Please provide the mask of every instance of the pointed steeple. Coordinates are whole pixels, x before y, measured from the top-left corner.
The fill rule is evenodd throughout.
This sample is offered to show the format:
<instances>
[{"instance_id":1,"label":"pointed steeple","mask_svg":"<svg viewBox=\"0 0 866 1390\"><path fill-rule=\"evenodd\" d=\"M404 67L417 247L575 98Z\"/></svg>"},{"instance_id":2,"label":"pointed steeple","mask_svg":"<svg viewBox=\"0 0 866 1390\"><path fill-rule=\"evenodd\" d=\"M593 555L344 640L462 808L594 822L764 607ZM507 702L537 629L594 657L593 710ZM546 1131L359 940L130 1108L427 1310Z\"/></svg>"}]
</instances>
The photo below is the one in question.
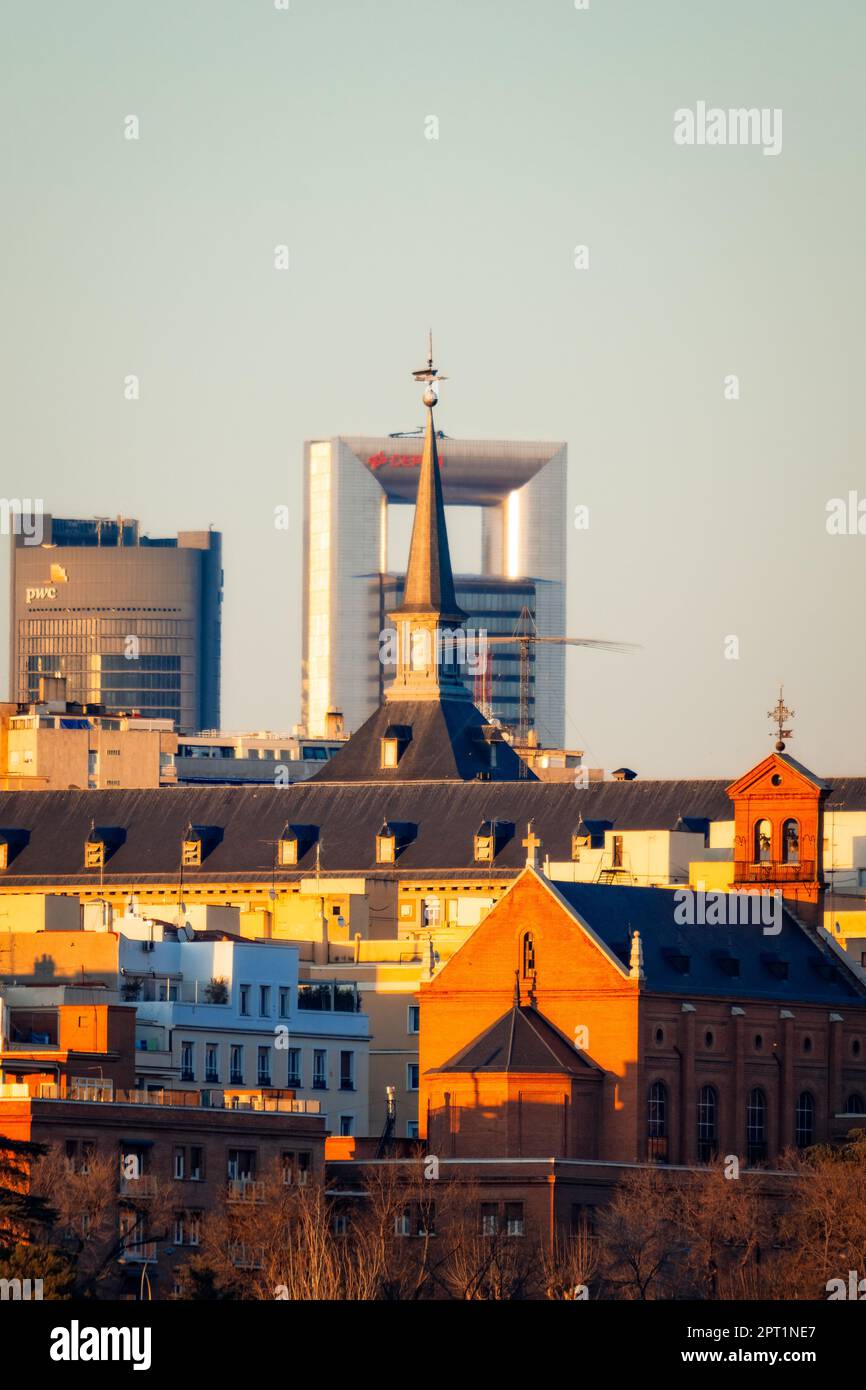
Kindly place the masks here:
<instances>
[{"instance_id":1,"label":"pointed steeple","mask_svg":"<svg viewBox=\"0 0 866 1390\"><path fill-rule=\"evenodd\" d=\"M457 605L447 534L433 410L438 400L439 374L433 363L431 338L426 368L414 373L415 380L424 384L423 402L428 413L408 565L402 603L387 615L394 623L397 636L396 675L386 691L386 700L471 700L470 694L459 675L459 645L466 637L460 630L468 615Z\"/></svg>"},{"instance_id":2,"label":"pointed steeple","mask_svg":"<svg viewBox=\"0 0 866 1390\"><path fill-rule=\"evenodd\" d=\"M431 338L427 368L413 374L416 380L427 382L422 400L428 412L410 550L402 603L395 612L409 614L434 614L453 623L464 621L467 615L457 606L447 533L433 409L438 400L438 371L433 367Z\"/></svg>"}]
</instances>

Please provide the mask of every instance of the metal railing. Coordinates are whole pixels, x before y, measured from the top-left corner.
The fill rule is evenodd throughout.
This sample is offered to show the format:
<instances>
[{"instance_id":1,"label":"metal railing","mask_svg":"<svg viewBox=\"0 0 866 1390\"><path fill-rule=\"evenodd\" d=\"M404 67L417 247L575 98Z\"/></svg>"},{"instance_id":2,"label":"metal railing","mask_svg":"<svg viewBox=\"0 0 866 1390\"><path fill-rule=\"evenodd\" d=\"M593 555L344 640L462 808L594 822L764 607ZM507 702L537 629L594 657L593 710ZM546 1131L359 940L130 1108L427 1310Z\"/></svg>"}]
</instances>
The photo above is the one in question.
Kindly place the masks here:
<instances>
[{"instance_id":1,"label":"metal railing","mask_svg":"<svg viewBox=\"0 0 866 1390\"><path fill-rule=\"evenodd\" d=\"M734 861L734 876L737 883L785 882L812 881L815 875L815 860L803 860L798 863L778 861L751 862L747 861Z\"/></svg>"}]
</instances>

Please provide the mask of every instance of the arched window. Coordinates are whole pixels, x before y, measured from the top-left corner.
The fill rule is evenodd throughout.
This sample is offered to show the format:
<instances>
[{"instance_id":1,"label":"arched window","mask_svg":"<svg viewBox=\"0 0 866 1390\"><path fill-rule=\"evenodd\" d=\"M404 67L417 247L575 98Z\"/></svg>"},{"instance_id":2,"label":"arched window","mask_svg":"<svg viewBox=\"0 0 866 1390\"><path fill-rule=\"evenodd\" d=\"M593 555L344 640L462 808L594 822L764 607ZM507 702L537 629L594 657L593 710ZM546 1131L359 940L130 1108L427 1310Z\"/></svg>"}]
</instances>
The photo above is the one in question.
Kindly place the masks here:
<instances>
[{"instance_id":1,"label":"arched window","mask_svg":"<svg viewBox=\"0 0 866 1390\"><path fill-rule=\"evenodd\" d=\"M848 1114L854 1114L861 1115L866 1114L866 1107L863 1096L858 1093L852 1093L847 1099L845 1105L845 1112Z\"/></svg>"},{"instance_id":2,"label":"arched window","mask_svg":"<svg viewBox=\"0 0 866 1390\"><path fill-rule=\"evenodd\" d=\"M535 969L535 955L533 935L528 932L524 934L522 941L522 973L525 979L530 977Z\"/></svg>"},{"instance_id":3,"label":"arched window","mask_svg":"<svg viewBox=\"0 0 866 1390\"><path fill-rule=\"evenodd\" d=\"M813 1096L808 1092L803 1091L798 1098L795 1114L795 1143L798 1148L808 1148L814 1143L815 1121L815 1105Z\"/></svg>"},{"instance_id":4,"label":"arched window","mask_svg":"<svg viewBox=\"0 0 866 1390\"><path fill-rule=\"evenodd\" d=\"M792 818L785 821L782 828L782 856L783 862L795 865L799 863L799 838L800 834L799 822Z\"/></svg>"},{"instance_id":5,"label":"arched window","mask_svg":"<svg viewBox=\"0 0 866 1390\"><path fill-rule=\"evenodd\" d=\"M767 863L771 861L772 843L772 827L770 821L766 819L762 819L756 822L754 833L754 863Z\"/></svg>"},{"instance_id":6,"label":"arched window","mask_svg":"<svg viewBox=\"0 0 866 1390\"><path fill-rule=\"evenodd\" d=\"M753 1165L765 1161L767 1156L767 1111L765 1093L758 1087L749 1092L746 1115L747 1163Z\"/></svg>"},{"instance_id":7,"label":"arched window","mask_svg":"<svg viewBox=\"0 0 866 1390\"><path fill-rule=\"evenodd\" d=\"M717 1095L714 1087L708 1085L702 1087L699 1092L697 1117L698 1121L698 1161L704 1163L710 1162L716 1155L718 1150L717 1127Z\"/></svg>"},{"instance_id":8,"label":"arched window","mask_svg":"<svg viewBox=\"0 0 866 1390\"><path fill-rule=\"evenodd\" d=\"M666 1162L668 1157L667 1116L667 1088L662 1081L654 1081L649 1090L647 1127L648 1141L648 1157L650 1161Z\"/></svg>"}]
</instances>

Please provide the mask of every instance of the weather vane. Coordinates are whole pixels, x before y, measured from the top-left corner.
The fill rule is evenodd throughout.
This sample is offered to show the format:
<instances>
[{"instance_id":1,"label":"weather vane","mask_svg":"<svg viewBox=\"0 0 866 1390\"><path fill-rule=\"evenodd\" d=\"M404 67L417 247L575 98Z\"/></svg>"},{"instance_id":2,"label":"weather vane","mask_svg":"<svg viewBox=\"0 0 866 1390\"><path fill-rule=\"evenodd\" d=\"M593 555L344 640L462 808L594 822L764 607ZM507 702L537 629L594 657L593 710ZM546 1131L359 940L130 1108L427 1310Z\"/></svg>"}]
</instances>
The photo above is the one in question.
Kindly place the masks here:
<instances>
[{"instance_id":1,"label":"weather vane","mask_svg":"<svg viewBox=\"0 0 866 1390\"><path fill-rule=\"evenodd\" d=\"M432 329L428 334L428 359L426 368L413 372L414 379L420 383L426 383L426 389L423 395L423 402L429 409L438 403L438 383L449 378L441 376L433 364Z\"/></svg>"},{"instance_id":2,"label":"weather vane","mask_svg":"<svg viewBox=\"0 0 866 1390\"><path fill-rule=\"evenodd\" d=\"M781 753L785 748L785 739L793 736L791 729L784 726L787 721L795 716L795 711L789 709L785 706L783 698L783 686L780 685L779 699L773 710L769 711L767 717L777 726L778 736L775 746L776 750Z\"/></svg>"}]
</instances>

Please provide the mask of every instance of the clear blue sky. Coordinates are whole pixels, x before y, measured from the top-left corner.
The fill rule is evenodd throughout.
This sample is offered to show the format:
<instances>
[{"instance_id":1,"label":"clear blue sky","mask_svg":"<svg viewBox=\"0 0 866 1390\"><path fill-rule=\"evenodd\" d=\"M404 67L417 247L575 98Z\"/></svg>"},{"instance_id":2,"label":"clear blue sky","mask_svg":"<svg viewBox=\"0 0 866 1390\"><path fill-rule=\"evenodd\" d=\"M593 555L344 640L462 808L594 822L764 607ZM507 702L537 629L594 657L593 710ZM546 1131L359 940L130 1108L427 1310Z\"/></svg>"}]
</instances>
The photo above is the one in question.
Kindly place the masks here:
<instances>
[{"instance_id":1,"label":"clear blue sky","mask_svg":"<svg viewBox=\"0 0 866 1390\"><path fill-rule=\"evenodd\" d=\"M569 631L642 643L634 657L569 653L568 734L598 767L626 763L648 776L737 774L771 747L765 718L781 678L797 715L791 751L824 774L866 771L861 616L866 538L827 535L826 500L865 488L863 407L865 8L860 0L592 0L586 12L567 0L292 0L286 13L267 0L60 0L7 4L0 19L3 219L2 495L42 497L54 513L136 515L153 535L212 524L225 534L223 725L282 728L299 718L302 442L307 436L396 430L421 423L412 372L432 322L445 386L439 424L452 436L566 439L569 449L569 504L590 507L589 530L569 530ZM783 152L775 159L752 147L677 147L673 112L697 103L783 109ZM141 376L141 400L123 400L126 374ZM272 526L278 503L293 512L288 534ZM724 376L739 375L741 399L724 400ZM273 269L273 247L289 246L290 270ZM140 117L140 140L122 138L126 115ZM574 269L575 245L589 245L590 269ZM726 635L739 636L740 660L724 659ZM425 139L427 116L439 117L439 140Z\"/></svg>"}]
</instances>

